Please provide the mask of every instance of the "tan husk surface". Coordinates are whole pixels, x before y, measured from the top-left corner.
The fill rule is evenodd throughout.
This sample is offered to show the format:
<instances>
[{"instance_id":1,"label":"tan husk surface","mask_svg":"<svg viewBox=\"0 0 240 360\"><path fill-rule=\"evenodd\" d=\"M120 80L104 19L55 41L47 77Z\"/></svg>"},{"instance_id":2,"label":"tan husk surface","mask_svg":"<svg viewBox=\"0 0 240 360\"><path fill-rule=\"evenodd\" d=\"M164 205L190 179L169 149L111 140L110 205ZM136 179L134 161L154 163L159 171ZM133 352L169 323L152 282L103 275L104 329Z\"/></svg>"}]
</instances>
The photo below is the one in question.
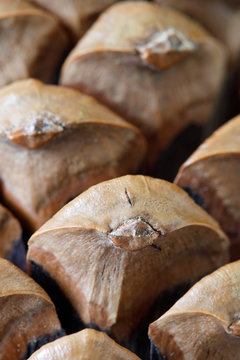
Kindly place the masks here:
<instances>
[{"instance_id":1,"label":"tan husk surface","mask_svg":"<svg viewBox=\"0 0 240 360\"><path fill-rule=\"evenodd\" d=\"M0 91L0 151L1 157L0 172L2 197L9 207L14 209L31 229L36 229L49 218L71 198L98 182L137 170L143 158L145 151L145 141L139 130L132 126L88 96L72 90L54 86L47 86L36 80L27 80L12 84Z\"/></svg>"},{"instance_id":2,"label":"tan husk surface","mask_svg":"<svg viewBox=\"0 0 240 360\"><path fill-rule=\"evenodd\" d=\"M237 116L219 129L201 145L181 167L175 181L180 186L189 186L198 193L204 202L208 211L221 225L223 229L230 237L233 244L240 242L240 198L239 193L240 171L240 145L239 141L240 133L240 116Z\"/></svg>"},{"instance_id":3,"label":"tan husk surface","mask_svg":"<svg viewBox=\"0 0 240 360\"><path fill-rule=\"evenodd\" d=\"M47 359L50 360L103 360L140 360L139 357L128 350L119 345L104 333L91 329L86 329L77 333L61 338L44 346L30 357L29 360L43 360Z\"/></svg>"},{"instance_id":4,"label":"tan husk surface","mask_svg":"<svg viewBox=\"0 0 240 360\"><path fill-rule=\"evenodd\" d=\"M20 79L31 77L37 77L44 81L51 81L55 77L57 69L60 65L62 57L67 45L67 38L63 30L56 19L49 14L24 1L12 0L0 0L0 45L1 49L0 60L1 73L0 82L1 87Z\"/></svg>"},{"instance_id":5,"label":"tan husk surface","mask_svg":"<svg viewBox=\"0 0 240 360\"><path fill-rule=\"evenodd\" d=\"M204 123L209 116L225 72L225 52L222 46L197 24L178 12L146 2L125 2L114 5L101 16L77 45L66 60L61 73L61 84L81 90L92 95L141 128L144 133L149 138L150 148L155 148L153 158L161 150L168 145L177 134L190 123ZM183 37L192 44L186 54L181 50L186 44L179 39ZM176 32L172 43L167 35L170 30ZM167 70L162 66L167 63ZM166 47L171 49L166 51Z\"/></svg>"},{"instance_id":6,"label":"tan husk surface","mask_svg":"<svg viewBox=\"0 0 240 360\"><path fill-rule=\"evenodd\" d=\"M215 221L193 202L183 190L164 181L142 176L126 176L93 186L62 209L33 235L29 242L28 261L32 260L43 267L58 284L85 324L94 323L104 329L109 329L118 341L127 340L135 327L146 314L156 298L165 290L179 283L196 281L200 276L225 263L228 258L228 240Z\"/></svg>"},{"instance_id":7,"label":"tan husk surface","mask_svg":"<svg viewBox=\"0 0 240 360\"><path fill-rule=\"evenodd\" d=\"M12 264L6 260L0 258L0 281L1 285L0 290L0 306L1 310L0 317L0 358L6 360L17 360L22 358L27 349L27 343L32 341L40 336L51 334L61 328L60 324L55 311L55 307L48 296L39 285L24 273Z\"/></svg>"},{"instance_id":8,"label":"tan husk surface","mask_svg":"<svg viewBox=\"0 0 240 360\"><path fill-rule=\"evenodd\" d=\"M156 321L150 325L149 332L151 339L160 352L168 358L166 359L189 360L193 359L198 360L207 359L211 360L215 359L234 360L239 359L240 343L239 335L240 335L239 319L240 309L239 303L240 285L240 261L226 265L209 275L205 277L192 287L172 308Z\"/></svg>"}]
</instances>

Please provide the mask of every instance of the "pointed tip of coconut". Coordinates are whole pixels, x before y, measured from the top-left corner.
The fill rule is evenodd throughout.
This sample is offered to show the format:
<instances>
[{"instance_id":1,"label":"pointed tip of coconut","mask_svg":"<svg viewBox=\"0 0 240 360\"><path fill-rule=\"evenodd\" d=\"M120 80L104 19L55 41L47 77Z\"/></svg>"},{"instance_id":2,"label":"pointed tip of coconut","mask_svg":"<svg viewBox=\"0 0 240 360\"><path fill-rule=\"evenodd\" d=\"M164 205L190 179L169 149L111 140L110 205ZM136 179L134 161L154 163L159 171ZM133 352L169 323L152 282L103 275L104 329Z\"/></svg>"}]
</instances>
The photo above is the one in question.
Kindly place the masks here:
<instances>
[{"instance_id":1,"label":"pointed tip of coconut","mask_svg":"<svg viewBox=\"0 0 240 360\"><path fill-rule=\"evenodd\" d=\"M7 138L16 144L30 149L34 149L39 147L45 144L51 140L55 136L59 133L63 131L64 127L60 124L58 116L50 113L44 113L42 114L30 115L30 121L25 125L19 128L13 130L7 133Z\"/></svg>"},{"instance_id":2,"label":"pointed tip of coconut","mask_svg":"<svg viewBox=\"0 0 240 360\"><path fill-rule=\"evenodd\" d=\"M164 70L169 68L177 63L181 62L190 55L197 51L198 47L198 44L185 36L184 34L174 28L170 28L161 32L154 33L151 37L146 43L137 46L137 50L142 60L147 64L152 67L160 70Z\"/></svg>"},{"instance_id":3,"label":"pointed tip of coconut","mask_svg":"<svg viewBox=\"0 0 240 360\"><path fill-rule=\"evenodd\" d=\"M110 240L114 243L115 246L129 251L135 251L140 250L148 246L151 246L156 239L160 236L160 232L153 229L154 228L141 217L137 217L123 222L120 226L110 232L108 236Z\"/></svg>"}]
</instances>

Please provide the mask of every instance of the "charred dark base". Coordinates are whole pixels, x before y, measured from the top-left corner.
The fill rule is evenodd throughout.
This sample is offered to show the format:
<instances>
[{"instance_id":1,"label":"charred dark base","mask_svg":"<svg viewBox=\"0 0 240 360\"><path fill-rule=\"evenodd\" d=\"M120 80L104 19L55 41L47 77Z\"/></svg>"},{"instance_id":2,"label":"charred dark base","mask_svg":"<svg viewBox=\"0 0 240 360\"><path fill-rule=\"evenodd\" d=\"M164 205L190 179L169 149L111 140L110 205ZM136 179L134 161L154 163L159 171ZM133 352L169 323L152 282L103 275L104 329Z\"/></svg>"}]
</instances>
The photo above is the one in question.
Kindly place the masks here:
<instances>
[{"instance_id":1,"label":"charred dark base","mask_svg":"<svg viewBox=\"0 0 240 360\"><path fill-rule=\"evenodd\" d=\"M22 239L22 237L14 242L12 247L8 254L7 253L6 259L10 261L17 266L22 270L25 272L27 271L26 258L26 249Z\"/></svg>"},{"instance_id":2,"label":"charred dark base","mask_svg":"<svg viewBox=\"0 0 240 360\"><path fill-rule=\"evenodd\" d=\"M166 356L162 355L152 341L151 340L150 351L150 360L168 360Z\"/></svg>"},{"instance_id":3,"label":"charred dark base","mask_svg":"<svg viewBox=\"0 0 240 360\"><path fill-rule=\"evenodd\" d=\"M54 304L55 304L56 310L62 326L68 335L69 334L82 330L85 326L72 306L69 300L65 296L61 290L58 285L51 277L43 268L43 267L30 260L30 275L48 294L51 298Z\"/></svg>"},{"instance_id":4,"label":"charred dark base","mask_svg":"<svg viewBox=\"0 0 240 360\"><path fill-rule=\"evenodd\" d=\"M47 334L43 336L41 336L36 339L32 341L27 344L27 348L26 352L23 357L22 360L26 360L37 350L44 345L57 339L61 337L66 335L64 331L60 329L51 334Z\"/></svg>"},{"instance_id":5,"label":"charred dark base","mask_svg":"<svg viewBox=\"0 0 240 360\"><path fill-rule=\"evenodd\" d=\"M191 188L186 186L183 186L182 189L186 191L190 197L194 200L196 204L203 208L205 210L206 210L206 206L204 202L197 192Z\"/></svg>"}]
</instances>

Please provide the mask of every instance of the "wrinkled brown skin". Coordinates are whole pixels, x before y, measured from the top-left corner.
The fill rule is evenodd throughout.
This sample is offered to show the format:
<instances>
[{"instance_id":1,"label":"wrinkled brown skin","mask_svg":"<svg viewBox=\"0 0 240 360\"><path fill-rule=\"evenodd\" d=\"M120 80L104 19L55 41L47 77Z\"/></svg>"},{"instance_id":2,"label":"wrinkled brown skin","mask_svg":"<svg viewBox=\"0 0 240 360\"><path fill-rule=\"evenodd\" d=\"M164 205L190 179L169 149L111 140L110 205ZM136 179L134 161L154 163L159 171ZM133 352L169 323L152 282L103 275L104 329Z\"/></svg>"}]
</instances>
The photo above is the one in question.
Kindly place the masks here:
<instances>
[{"instance_id":1,"label":"wrinkled brown skin","mask_svg":"<svg viewBox=\"0 0 240 360\"><path fill-rule=\"evenodd\" d=\"M20 224L16 218L4 207L0 204L0 257L6 257L12 248L15 241L19 240L21 238L22 230Z\"/></svg>"},{"instance_id":2,"label":"wrinkled brown skin","mask_svg":"<svg viewBox=\"0 0 240 360\"><path fill-rule=\"evenodd\" d=\"M0 360L21 360L27 349L27 343L32 341L39 337L47 334L51 334L57 330L61 329L61 327L55 311L55 307L48 296L38 284L7 260L0 259L0 348Z\"/></svg>"},{"instance_id":3,"label":"wrinkled brown skin","mask_svg":"<svg viewBox=\"0 0 240 360\"><path fill-rule=\"evenodd\" d=\"M12 0L0 0L0 49L1 47L0 62L1 73L0 80L0 88L17 80L31 77L35 77L47 82L53 80L60 65L62 57L67 45L67 38L65 33L56 19L47 13L24 1Z\"/></svg>"},{"instance_id":4,"label":"wrinkled brown skin","mask_svg":"<svg viewBox=\"0 0 240 360\"><path fill-rule=\"evenodd\" d=\"M28 261L33 261L42 266L57 283L85 324L92 323L110 331L118 342L128 341L130 335L147 313L155 300L163 291L183 282L193 282L201 276L225 263L228 258L228 240L215 221L207 213L194 203L186 193L176 186L165 181L142 176L125 176L95 185L72 201L62 209L33 235L29 242Z\"/></svg>"},{"instance_id":5,"label":"wrinkled brown skin","mask_svg":"<svg viewBox=\"0 0 240 360\"><path fill-rule=\"evenodd\" d=\"M0 91L0 168L1 194L9 208L14 210L31 230L35 230L48 219L68 201L92 185L101 181L129 173L133 173L137 170L144 156L146 146L145 141L139 130L126 122L90 97L69 89L53 86L45 85L35 80L24 80L6 87Z\"/></svg>"},{"instance_id":6,"label":"wrinkled brown skin","mask_svg":"<svg viewBox=\"0 0 240 360\"><path fill-rule=\"evenodd\" d=\"M42 347L31 356L29 360L103 360L140 360L140 358L125 348L117 344L117 343L104 333L91 329L86 329L77 333L63 337Z\"/></svg>"},{"instance_id":7,"label":"wrinkled brown skin","mask_svg":"<svg viewBox=\"0 0 240 360\"><path fill-rule=\"evenodd\" d=\"M210 360L238 360L240 351L240 324L239 320L240 306L240 262L238 261L224 266L213 273L203 278L188 291L173 307L154 323L150 324L149 333L151 339L162 355L165 355L167 360L201 360L205 359Z\"/></svg>"},{"instance_id":8,"label":"wrinkled brown skin","mask_svg":"<svg viewBox=\"0 0 240 360\"><path fill-rule=\"evenodd\" d=\"M118 0L66 0L50 0L52 1L44 0L29 0L34 3L40 6L49 11L58 17L62 22L72 33L76 41L80 38L91 24L93 20L98 14L117 1Z\"/></svg>"},{"instance_id":9,"label":"wrinkled brown skin","mask_svg":"<svg viewBox=\"0 0 240 360\"><path fill-rule=\"evenodd\" d=\"M219 222L222 228L228 235L232 244L232 256L235 260L240 257L240 191L239 187L240 181L240 116L237 116L219 129L200 146L186 162L182 165L176 178L175 183L182 187L187 186L196 191L202 199L206 206L207 211Z\"/></svg>"},{"instance_id":10,"label":"wrinkled brown skin","mask_svg":"<svg viewBox=\"0 0 240 360\"><path fill-rule=\"evenodd\" d=\"M172 7L183 12L197 20L203 25L228 48L230 64L236 62L240 54L240 43L239 39L240 27L240 4L238 0L228 1L230 0L155 0L155 2L161 5Z\"/></svg>"},{"instance_id":11,"label":"wrinkled brown skin","mask_svg":"<svg viewBox=\"0 0 240 360\"><path fill-rule=\"evenodd\" d=\"M72 87L92 95L131 122L138 126L148 138L150 151L149 162L153 164L159 152L165 148L185 127L191 123L203 124L209 116L225 72L225 51L220 43L209 36L200 26L183 15L167 8L162 8L154 4L146 2L125 2L114 5L105 11L69 55L63 67L61 74L61 85ZM169 63L169 52L164 52L164 46L154 46L152 41L155 36L163 34L170 29L174 29L196 45L183 56L180 50L171 49ZM167 66L162 66L164 59ZM145 57L147 49L149 56Z\"/></svg>"}]
</instances>

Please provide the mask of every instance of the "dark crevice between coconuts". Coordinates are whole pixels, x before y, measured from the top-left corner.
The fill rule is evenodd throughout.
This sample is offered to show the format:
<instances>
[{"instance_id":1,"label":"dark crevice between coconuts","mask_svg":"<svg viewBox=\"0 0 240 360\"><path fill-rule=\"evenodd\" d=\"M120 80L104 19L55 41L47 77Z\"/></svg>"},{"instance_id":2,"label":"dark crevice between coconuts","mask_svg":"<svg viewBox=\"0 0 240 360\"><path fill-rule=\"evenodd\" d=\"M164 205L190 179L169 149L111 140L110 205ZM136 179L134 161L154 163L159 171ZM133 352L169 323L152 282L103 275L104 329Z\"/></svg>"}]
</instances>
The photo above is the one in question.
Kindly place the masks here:
<instances>
[{"instance_id":1,"label":"dark crevice between coconuts","mask_svg":"<svg viewBox=\"0 0 240 360\"><path fill-rule=\"evenodd\" d=\"M150 351L150 360L168 360L166 356L164 356L159 352L157 348L151 340Z\"/></svg>"},{"instance_id":2,"label":"dark crevice between coconuts","mask_svg":"<svg viewBox=\"0 0 240 360\"><path fill-rule=\"evenodd\" d=\"M221 91L219 95L212 114L211 117L207 123L204 130L204 140L210 136L215 131L221 126L234 117L238 115L240 110L239 105L239 88L240 66L240 56L239 56L234 66L230 70L228 76L223 85Z\"/></svg>"},{"instance_id":3,"label":"dark crevice between coconuts","mask_svg":"<svg viewBox=\"0 0 240 360\"><path fill-rule=\"evenodd\" d=\"M30 275L48 294L52 300L56 308L57 313L60 321L63 328L67 334L71 334L79 331L85 328L89 328L105 332L108 336L112 337L110 331L104 330L97 325L92 323L84 324L79 317L77 313L73 307L70 302L63 293L58 285L51 277L48 272L43 269L43 267L30 260Z\"/></svg>"},{"instance_id":4,"label":"dark crevice between coconuts","mask_svg":"<svg viewBox=\"0 0 240 360\"><path fill-rule=\"evenodd\" d=\"M10 251L8 253L5 258L10 261L15 265L25 272L27 272L26 255L26 249L22 239L22 237L19 238L19 239L14 242L12 247Z\"/></svg>"},{"instance_id":5,"label":"dark crevice between coconuts","mask_svg":"<svg viewBox=\"0 0 240 360\"><path fill-rule=\"evenodd\" d=\"M180 167L198 147L204 139L203 132L203 127L198 125L189 125L177 136L175 138L161 153L154 167L143 173L145 174L154 177L166 180L172 182L176 176Z\"/></svg>"},{"instance_id":6,"label":"dark crevice between coconuts","mask_svg":"<svg viewBox=\"0 0 240 360\"><path fill-rule=\"evenodd\" d=\"M114 339L113 335L108 330L100 328L98 325L92 323L88 324L84 324L81 320L70 302L65 296L57 284L43 268L43 267L30 260L30 274L33 279L41 285L51 298L55 305L57 313L63 328L67 334L70 334L81 330L85 328L92 328L96 330L102 331ZM120 344L138 355L142 359L150 359L150 341L148 337L148 326L166 312L178 299L184 295L191 285L190 283L183 283L163 292L155 302L144 319L140 323L134 331L128 341L121 342Z\"/></svg>"},{"instance_id":7,"label":"dark crevice between coconuts","mask_svg":"<svg viewBox=\"0 0 240 360\"><path fill-rule=\"evenodd\" d=\"M63 207L69 203L71 201L75 199L75 196L73 196L69 197L63 204L62 207ZM76 196L77 196L77 195L76 194Z\"/></svg>"},{"instance_id":8,"label":"dark crevice between coconuts","mask_svg":"<svg viewBox=\"0 0 240 360\"><path fill-rule=\"evenodd\" d=\"M127 343L119 344L127 348L131 351L137 354L141 359L146 360L151 360L151 342L148 336L148 328L150 324L164 314L168 309L174 305L176 301L180 298L188 291L192 284L188 283L182 283L173 287L165 291L158 297L143 320L140 323L132 334L131 337ZM161 360L161 357L158 357L157 360Z\"/></svg>"},{"instance_id":9,"label":"dark crevice between coconuts","mask_svg":"<svg viewBox=\"0 0 240 360\"><path fill-rule=\"evenodd\" d=\"M161 251L161 247L158 246L154 244L150 245L151 247L157 250Z\"/></svg>"},{"instance_id":10,"label":"dark crevice between coconuts","mask_svg":"<svg viewBox=\"0 0 240 360\"><path fill-rule=\"evenodd\" d=\"M48 294L52 300L56 308L57 314L63 328L67 334L71 334L75 332L79 331L85 328L85 326L81 320L73 307L70 302L63 293L57 283L51 277L48 272L43 269L43 267L30 260L30 275Z\"/></svg>"},{"instance_id":11,"label":"dark crevice between coconuts","mask_svg":"<svg viewBox=\"0 0 240 360\"><path fill-rule=\"evenodd\" d=\"M85 324L85 328L88 328L103 332L113 339L114 339L111 333L108 329L103 329L96 324L92 323L88 323L90 324Z\"/></svg>"},{"instance_id":12,"label":"dark crevice between coconuts","mask_svg":"<svg viewBox=\"0 0 240 360\"><path fill-rule=\"evenodd\" d=\"M204 202L197 192L190 187L186 186L183 186L182 189L187 192L190 197L194 200L194 202L205 210L206 210L206 206Z\"/></svg>"},{"instance_id":13,"label":"dark crevice between coconuts","mask_svg":"<svg viewBox=\"0 0 240 360\"><path fill-rule=\"evenodd\" d=\"M30 342L27 343L27 349L22 359L22 360L26 360L37 350L44 345L57 339L66 335L64 331L60 329L51 334L47 334L39 337Z\"/></svg>"}]
</instances>

